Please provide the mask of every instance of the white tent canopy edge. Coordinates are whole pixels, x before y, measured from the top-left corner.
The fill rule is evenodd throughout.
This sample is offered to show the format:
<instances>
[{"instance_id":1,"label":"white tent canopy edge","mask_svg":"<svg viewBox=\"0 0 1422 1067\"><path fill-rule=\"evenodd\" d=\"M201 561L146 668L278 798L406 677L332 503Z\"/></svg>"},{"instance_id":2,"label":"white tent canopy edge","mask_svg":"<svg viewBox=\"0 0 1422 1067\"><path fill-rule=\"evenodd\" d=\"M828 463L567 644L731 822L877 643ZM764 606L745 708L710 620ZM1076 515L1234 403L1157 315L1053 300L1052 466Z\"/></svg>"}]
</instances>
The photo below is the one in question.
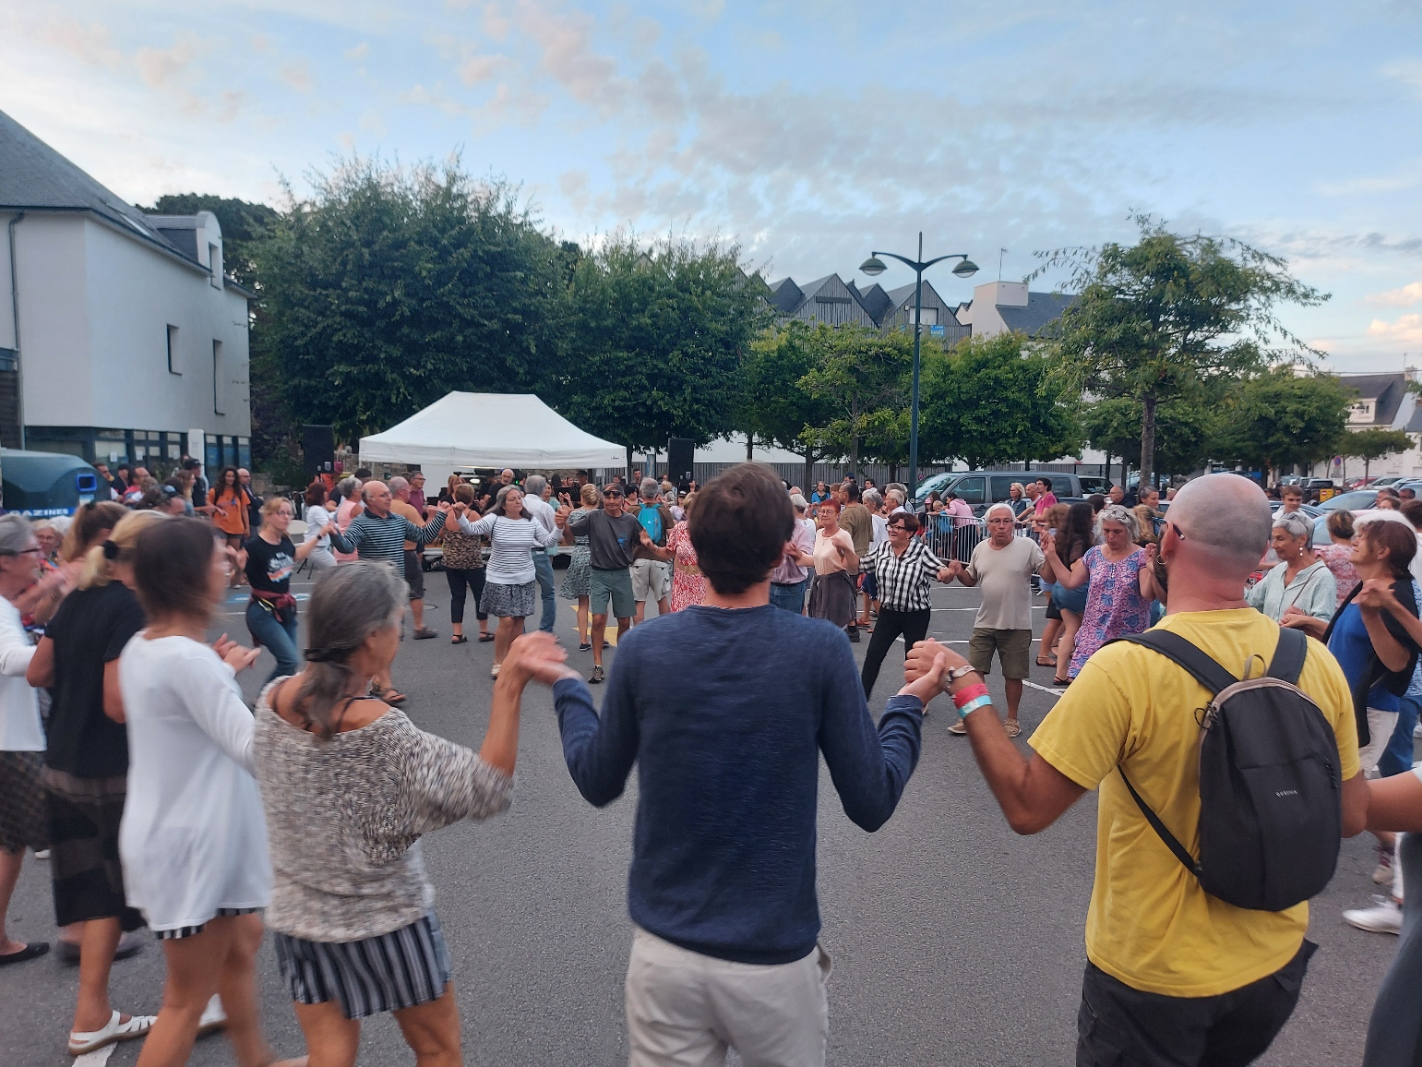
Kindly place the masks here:
<instances>
[{"instance_id":1,"label":"white tent canopy edge","mask_svg":"<svg viewBox=\"0 0 1422 1067\"><path fill-rule=\"evenodd\" d=\"M579 429L532 394L492 394L455 391L385 431L360 439L360 463L401 463L419 466L432 483L456 469L512 467L523 470L593 469L622 469L626 464L626 449Z\"/></svg>"}]
</instances>

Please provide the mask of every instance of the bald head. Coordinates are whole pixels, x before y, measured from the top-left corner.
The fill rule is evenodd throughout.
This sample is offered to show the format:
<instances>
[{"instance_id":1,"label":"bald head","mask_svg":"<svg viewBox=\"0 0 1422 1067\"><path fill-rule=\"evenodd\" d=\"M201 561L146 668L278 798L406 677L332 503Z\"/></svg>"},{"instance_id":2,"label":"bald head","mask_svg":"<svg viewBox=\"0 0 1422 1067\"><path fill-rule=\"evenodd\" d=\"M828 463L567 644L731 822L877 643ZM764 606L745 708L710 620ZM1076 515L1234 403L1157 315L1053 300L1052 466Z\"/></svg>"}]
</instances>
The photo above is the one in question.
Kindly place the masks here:
<instances>
[{"instance_id":1,"label":"bald head","mask_svg":"<svg viewBox=\"0 0 1422 1067\"><path fill-rule=\"evenodd\" d=\"M1252 480L1229 472L1202 476L1190 482L1180 490L1170 505L1168 520L1183 536L1179 551L1206 555L1222 570L1247 575L1257 564L1269 546L1272 522L1272 516L1267 497Z\"/></svg>"}]
</instances>

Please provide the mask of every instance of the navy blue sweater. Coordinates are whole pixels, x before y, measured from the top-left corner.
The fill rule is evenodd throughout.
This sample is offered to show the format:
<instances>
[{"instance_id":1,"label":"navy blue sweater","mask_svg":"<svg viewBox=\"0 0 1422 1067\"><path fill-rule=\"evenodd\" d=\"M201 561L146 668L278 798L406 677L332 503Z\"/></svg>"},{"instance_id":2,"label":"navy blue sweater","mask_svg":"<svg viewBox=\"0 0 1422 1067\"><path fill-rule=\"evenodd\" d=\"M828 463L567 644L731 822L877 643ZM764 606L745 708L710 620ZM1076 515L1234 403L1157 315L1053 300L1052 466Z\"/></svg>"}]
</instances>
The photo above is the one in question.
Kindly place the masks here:
<instances>
[{"instance_id":1,"label":"navy blue sweater","mask_svg":"<svg viewBox=\"0 0 1422 1067\"><path fill-rule=\"evenodd\" d=\"M553 689L568 768L582 795L603 807L621 795L634 762L638 765L639 797L629 882L629 912L634 922L659 937L704 955L750 964L780 964L803 958L813 949L821 926L815 884L818 757L822 752L847 815L864 830L875 831L890 818L920 755L922 704L914 697L892 697L876 730L868 710L848 640L839 628L768 605L747 610L695 606L633 629L619 642L600 719L582 680L562 679Z\"/></svg>"}]
</instances>

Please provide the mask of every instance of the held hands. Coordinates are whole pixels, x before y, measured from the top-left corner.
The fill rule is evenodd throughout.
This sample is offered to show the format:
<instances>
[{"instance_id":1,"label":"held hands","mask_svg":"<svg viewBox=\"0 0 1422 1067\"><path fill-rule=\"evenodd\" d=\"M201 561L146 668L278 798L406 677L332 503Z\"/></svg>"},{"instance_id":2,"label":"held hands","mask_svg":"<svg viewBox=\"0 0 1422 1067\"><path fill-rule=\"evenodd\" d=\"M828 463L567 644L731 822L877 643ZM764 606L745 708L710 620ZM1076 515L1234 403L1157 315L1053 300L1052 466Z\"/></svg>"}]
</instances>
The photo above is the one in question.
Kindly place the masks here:
<instances>
[{"instance_id":1,"label":"held hands","mask_svg":"<svg viewBox=\"0 0 1422 1067\"><path fill-rule=\"evenodd\" d=\"M224 632L212 645L213 649L219 656L235 673L239 673L253 664L259 656L259 649L249 648L231 640Z\"/></svg>"},{"instance_id":2,"label":"held hands","mask_svg":"<svg viewBox=\"0 0 1422 1067\"><path fill-rule=\"evenodd\" d=\"M500 670L499 681L507 680L520 687L525 686L530 679L550 686L564 678L581 678L580 673L567 665L567 652L550 633L536 632L518 636L513 642Z\"/></svg>"},{"instance_id":3,"label":"held hands","mask_svg":"<svg viewBox=\"0 0 1422 1067\"><path fill-rule=\"evenodd\" d=\"M1355 603L1361 608L1375 610L1380 610L1399 605L1392 590L1392 583L1384 579L1371 579L1363 582L1360 590L1355 599Z\"/></svg>"},{"instance_id":4,"label":"held hands","mask_svg":"<svg viewBox=\"0 0 1422 1067\"><path fill-rule=\"evenodd\" d=\"M452 509L452 504L448 501L442 501L437 505L435 510L447 516Z\"/></svg>"},{"instance_id":5,"label":"held hands","mask_svg":"<svg viewBox=\"0 0 1422 1067\"><path fill-rule=\"evenodd\" d=\"M557 526L561 528L566 524L566 520L573 510L569 504L564 504L557 509L555 516L555 521Z\"/></svg>"},{"instance_id":6,"label":"held hands","mask_svg":"<svg viewBox=\"0 0 1422 1067\"><path fill-rule=\"evenodd\" d=\"M899 690L899 695L909 695L917 697L925 706L942 691L941 683L944 672L950 668L947 656L948 650L935 642L930 642L937 647L926 651L912 674L907 664L905 671L906 684ZM928 642L920 643L910 655L913 655Z\"/></svg>"},{"instance_id":7,"label":"held hands","mask_svg":"<svg viewBox=\"0 0 1422 1067\"><path fill-rule=\"evenodd\" d=\"M1158 543L1148 543L1145 547L1145 555L1146 559L1145 568L1152 568L1158 556Z\"/></svg>"}]
</instances>

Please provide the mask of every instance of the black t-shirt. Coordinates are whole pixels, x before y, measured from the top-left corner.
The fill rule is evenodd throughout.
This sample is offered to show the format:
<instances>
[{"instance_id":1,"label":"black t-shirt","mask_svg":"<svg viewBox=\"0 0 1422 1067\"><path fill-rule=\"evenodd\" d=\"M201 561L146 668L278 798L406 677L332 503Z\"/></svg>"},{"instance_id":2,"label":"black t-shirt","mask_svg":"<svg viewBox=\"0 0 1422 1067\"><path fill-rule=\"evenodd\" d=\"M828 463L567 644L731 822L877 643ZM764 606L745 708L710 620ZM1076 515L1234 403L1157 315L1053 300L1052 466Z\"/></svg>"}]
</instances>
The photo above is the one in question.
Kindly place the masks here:
<instances>
[{"instance_id":1,"label":"black t-shirt","mask_svg":"<svg viewBox=\"0 0 1422 1067\"><path fill-rule=\"evenodd\" d=\"M106 585L68 594L45 631L54 644L55 683L50 690L53 702L49 720L46 765L86 779L126 775L129 764L126 727L108 718L103 709L104 665L118 658L128 641L147 624L135 594L120 582L112 581Z\"/></svg>"},{"instance_id":2,"label":"black t-shirt","mask_svg":"<svg viewBox=\"0 0 1422 1067\"><path fill-rule=\"evenodd\" d=\"M284 535L278 544L272 545L256 534L246 542L245 548L247 555L245 574L253 590L275 594L285 594L289 592L290 578L295 566L295 549L291 540Z\"/></svg>"}]
</instances>

